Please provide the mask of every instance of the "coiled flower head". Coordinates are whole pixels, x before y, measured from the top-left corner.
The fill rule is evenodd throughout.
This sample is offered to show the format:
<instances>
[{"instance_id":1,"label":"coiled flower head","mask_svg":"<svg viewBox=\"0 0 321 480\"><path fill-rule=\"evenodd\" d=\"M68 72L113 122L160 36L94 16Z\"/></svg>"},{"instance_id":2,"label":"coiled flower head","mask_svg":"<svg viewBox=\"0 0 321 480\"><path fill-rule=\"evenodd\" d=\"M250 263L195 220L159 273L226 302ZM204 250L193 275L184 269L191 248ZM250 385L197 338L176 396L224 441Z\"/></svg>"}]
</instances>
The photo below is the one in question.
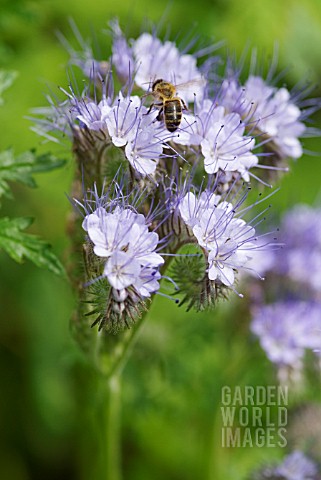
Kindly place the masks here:
<instances>
[{"instance_id":1,"label":"coiled flower head","mask_svg":"<svg viewBox=\"0 0 321 480\"><path fill-rule=\"evenodd\" d=\"M159 247L159 236L151 227L151 217L138 212L135 207L135 200L131 194L132 204L128 200L118 185L115 189L117 196L113 198L110 194L99 197L96 191L93 192L93 199L88 200L83 204L86 214L82 223L82 227L87 233L88 241L92 248L92 254L86 268L89 286L100 280L104 279L109 283L106 310L106 314L103 318L99 317L99 328L105 327L113 329L121 327L125 318L133 320L134 315L131 311L142 304L159 290L159 281L161 277L159 269L164 263L164 259L157 251ZM99 267L97 272L97 259Z\"/></svg>"},{"instance_id":2,"label":"coiled flower head","mask_svg":"<svg viewBox=\"0 0 321 480\"><path fill-rule=\"evenodd\" d=\"M195 239L205 254L208 262L208 276L210 280L218 282L228 287L233 287L235 283L235 272L246 267L247 262L251 259L251 252L256 248L255 243L257 239L254 228L236 215L236 210L240 205L235 206L220 196L209 191L203 191L200 195L196 196L193 192L188 192L182 199L179 205L179 210L181 217L193 234Z\"/></svg>"}]
</instances>

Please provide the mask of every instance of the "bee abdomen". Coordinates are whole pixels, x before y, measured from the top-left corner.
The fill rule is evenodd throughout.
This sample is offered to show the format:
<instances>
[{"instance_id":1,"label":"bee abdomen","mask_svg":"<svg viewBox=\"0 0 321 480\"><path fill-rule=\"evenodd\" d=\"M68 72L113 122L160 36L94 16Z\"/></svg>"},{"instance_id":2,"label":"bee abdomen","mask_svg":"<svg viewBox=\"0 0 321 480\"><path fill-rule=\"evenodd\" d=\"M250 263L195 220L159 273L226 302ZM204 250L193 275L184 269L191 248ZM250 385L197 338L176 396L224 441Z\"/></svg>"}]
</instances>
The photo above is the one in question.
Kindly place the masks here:
<instances>
[{"instance_id":1,"label":"bee abdomen","mask_svg":"<svg viewBox=\"0 0 321 480\"><path fill-rule=\"evenodd\" d=\"M174 132L179 126L181 122L182 114L182 110L181 103L179 99L175 99L175 100L166 101L164 105L164 118L166 127L170 132Z\"/></svg>"}]
</instances>

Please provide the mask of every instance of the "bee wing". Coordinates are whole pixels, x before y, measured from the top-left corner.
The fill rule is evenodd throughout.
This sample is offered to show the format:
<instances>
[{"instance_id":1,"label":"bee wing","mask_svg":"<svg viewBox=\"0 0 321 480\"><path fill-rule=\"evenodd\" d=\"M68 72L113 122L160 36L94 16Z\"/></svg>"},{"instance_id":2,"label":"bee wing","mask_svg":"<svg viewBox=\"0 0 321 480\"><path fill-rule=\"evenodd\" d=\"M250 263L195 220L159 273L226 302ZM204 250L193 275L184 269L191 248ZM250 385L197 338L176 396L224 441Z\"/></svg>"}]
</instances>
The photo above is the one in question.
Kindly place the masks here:
<instances>
[{"instance_id":1,"label":"bee wing","mask_svg":"<svg viewBox=\"0 0 321 480\"><path fill-rule=\"evenodd\" d=\"M204 88L206 84L207 83L205 78L203 77L199 77L186 82L175 85L176 91L178 93L192 93L194 88L195 89Z\"/></svg>"}]
</instances>

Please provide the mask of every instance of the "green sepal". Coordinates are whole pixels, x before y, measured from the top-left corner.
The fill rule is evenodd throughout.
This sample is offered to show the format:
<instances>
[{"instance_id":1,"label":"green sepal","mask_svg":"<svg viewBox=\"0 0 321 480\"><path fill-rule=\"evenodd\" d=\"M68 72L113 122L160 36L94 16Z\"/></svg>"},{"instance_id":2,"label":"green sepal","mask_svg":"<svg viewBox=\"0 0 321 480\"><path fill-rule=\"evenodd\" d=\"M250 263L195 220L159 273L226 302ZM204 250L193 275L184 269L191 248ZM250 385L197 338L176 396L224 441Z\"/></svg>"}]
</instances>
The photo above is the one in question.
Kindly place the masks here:
<instances>
[{"instance_id":1,"label":"green sepal","mask_svg":"<svg viewBox=\"0 0 321 480\"><path fill-rule=\"evenodd\" d=\"M227 288L220 282L209 280L206 270L206 260L202 251L196 245L189 245L184 247L179 251L184 256L176 257L172 263L169 270L169 275L174 281L179 289L172 293L180 297L179 306L186 306L186 312L193 308L197 311L202 311L211 307L215 306L217 299L221 297L226 298Z\"/></svg>"},{"instance_id":2,"label":"green sepal","mask_svg":"<svg viewBox=\"0 0 321 480\"><path fill-rule=\"evenodd\" d=\"M132 327L133 324L142 316L143 312L147 310L147 305L149 304L149 300L144 300L142 299L136 303L132 301L130 296L130 294L122 304L123 311L117 311L117 308L120 304L113 299L112 290L106 278L101 278L96 281L86 288L86 299L82 300L87 304L86 306L87 312L82 314L88 317L92 317L91 326L94 327L98 324L98 330L103 330L114 335Z\"/></svg>"}]
</instances>

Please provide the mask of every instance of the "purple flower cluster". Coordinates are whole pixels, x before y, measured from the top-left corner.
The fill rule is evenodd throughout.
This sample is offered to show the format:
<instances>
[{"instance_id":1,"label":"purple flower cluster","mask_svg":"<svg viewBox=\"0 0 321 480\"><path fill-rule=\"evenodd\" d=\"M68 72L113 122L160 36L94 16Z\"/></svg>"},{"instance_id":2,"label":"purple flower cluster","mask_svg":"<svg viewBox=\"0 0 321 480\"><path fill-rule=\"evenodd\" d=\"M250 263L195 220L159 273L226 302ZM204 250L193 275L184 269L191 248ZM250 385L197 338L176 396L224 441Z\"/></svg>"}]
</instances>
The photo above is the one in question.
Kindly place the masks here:
<instances>
[{"instance_id":1,"label":"purple flower cluster","mask_svg":"<svg viewBox=\"0 0 321 480\"><path fill-rule=\"evenodd\" d=\"M255 229L248 224L241 218L237 218L234 205L226 201L222 201L220 196L204 190L197 198L193 192L188 193L182 198L179 208L180 216L191 231L196 239L199 246L205 251L208 262L208 276L210 280L219 280L223 285L231 287L235 281L235 272L244 267L251 258L251 251L256 248L254 243L257 239L255 235Z\"/></svg>"},{"instance_id":2,"label":"purple flower cluster","mask_svg":"<svg viewBox=\"0 0 321 480\"><path fill-rule=\"evenodd\" d=\"M301 157L302 149L299 139L306 130L302 120L302 111L285 88L278 89L254 74L242 85L236 73L220 80L214 59L210 56L216 45L192 54L188 49L181 52L176 44L168 40L163 41L154 33L143 32L137 39L126 39L117 21L110 22L111 51L100 60L96 58L89 44L83 41L77 29L72 26L83 51L78 52L63 38L71 57L70 63L81 68L88 81L81 93L77 88L61 89L64 95L63 103L49 99L49 107L34 111L43 118L37 119L35 130L49 139L55 139L55 132L61 132L71 139L77 163L77 175L73 186L75 203L84 207L85 217L82 226L87 235L86 242L99 264L90 265L87 284L102 278L111 288L111 308L120 315L135 303L143 302L159 289L159 281L168 265L163 255L177 256L182 245L196 244L196 261L185 267L181 262L173 284L182 294L193 298L200 308L213 303L219 294L235 288L239 270L256 270L258 252L263 251L269 242L257 236L256 227L262 218L260 213L250 222L242 217L251 210L250 206L240 207L246 199L243 183L258 178L253 169L275 167L276 160ZM92 203L81 198L81 190L85 197L95 184ZM184 292L184 285L179 285L180 277L187 279L193 286ZM129 191L140 200L136 206L132 203L133 197L123 191ZM197 264L205 266L200 274ZM102 187L102 196L95 193ZM157 212L150 221L150 212ZM297 259L296 269L301 269ZM200 255L205 262L198 262Z\"/></svg>"},{"instance_id":3,"label":"purple flower cluster","mask_svg":"<svg viewBox=\"0 0 321 480\"><path fill-rule=\"evenodd\" d=\"M203 158L205 171L209 174L214 174L220 171L236 172L240 173L245 181L250 181L249 169L258 164L258 157L251 153L255 146L255 139L245 133L245 124L238 113L227 113L223 106L213 105L213 100L206 99L197 104L197 115L185 114L182 123L182 132L175 142L184 145L196 145L200 147Z\"/></svg>"},{"instance_id":4,"label":"purple flower cluster","mask_svg":"<svg viewBox=\"0 0 321 480\"><path fill-rule=\"evenodd\" d=\"M85 267L92 271L88 279L88 286L101 279L106 279L110 287L106 309L120 316L130 306L141 303L159 290L159 282L161 278L160 268L164 263L164 259L158 252L164 245L155 229L157 211L146 214L139 213L139 208L144 200L144 193L138 190L125 194L121 186L115 180L105 194L99 195L96 188L92 191L88 192L83 203L75 199L75 206L84 210L82 228L87 234L87 240L92 249L93 255L99 262L99 276L97 270L91 268L90 264Z\"/></svg>"},{"instance_id":5,"label":"purple flower cluster","mask_svg":"<svg viewBox=\"0 0 321 480\"><path fill-rule=\"evenodd\" d=\"M82 226L87 233L96 256L106 259L102 274L114 289L121 290L129 288L143 298L148 297L159 289L159 269L164 263L162 256L155 252L171 246L171 242L178 236L181 242L199 245L208 265L206 272L208 280L222 286L229 287L235 292L236 273L240 270L247 269L254 252L262 247L257 245L258 239L253 226L241 217L251 207L241 208L247 195L242 195L240 199L229 199L229 195L233 193L233 189L223 195L215 193L216 186L199 191L186 185L180 187L177 180L170 179L171 189L177 193L167 198L167 186L165 181L159 190L158 205L153 205L153 209L160 216L161 222L155 214L153 219L147 219L139 212L141 204L136 208L115 181L115 192L99 197L95 189L90 201L86 200L84 205L77 201L85 210L85 216ZM164 224L172 225L173 216L179 226L177 232L174 228L161 240L155 230L164 226ZM140 199L147 193L140 193L136 188L135 196ZM184 239L182 224L186 227L187 234ZM153 224L154 230L150 230Z\"/></svg>"},{"instance_id":6,"label":"purple flower cluster","mask_svg":"<svg viewBox=\"0 0 321 480\"><path fill-rule=\"evenodd\" d=\"M251 75L243 86L236 75L223 79L220 85L211 85L213 62L206 62L197 66L197 54L181 53L175 43L168 41L163 42L154 34L143 32L137 39L128 41L124 36L117 21L110 23L112 38L112 53L102 61L95 59L88 44L80 40L83 52L79 53L69 46L72 64L79 66L95 86L93 95L87 87L80 97L73 92L67 93L70 111L66 112L65 103L56 105L51 117L49 111L37 109L36 114L49 114L46 119L38 119L37 131L47 136L49 131L65 130L68 123L71 136L75 136L75 131L78 127L103 133L105 141L125 150L125 156L136 173L144 177L154 175L160 158L166 153L172 160L192 147L197 161L202 160L206 174L215 174L219 171L238 172L247 183L254 167L258 166L260 157L264 158L266 164L275 165L269 156L281 158L299 158L302 154L302 147L299 138L307 131L302 119L302 112L284 86L280 89L270 85L259 76ZM154 107L150 112L145 105L147 97L152 98L151 86L155 80L161 78L176 86L176 98L182 98L189 107L183 113L181 124L175 133L170 134L159 115L159 107ZM113 91L113 70L124 85L115 95ZM261 151L268 143L268 154ZM103 91L99 99L98 91L101 86ZM214 88L214 95L209 94Z\"/></svg>"},{"instance_id":7,"label":"purple flower cluster","mask_svg":"<svg viewBox=\"0 0 321 480\"><path fill-rule=\"evenodd\" d=\"M303 152L299 137L302 137L306 129L304 123L300 120L302 113L298 107L291 98L290 93L285 87L278 89L267 84L261 77L257 76L251 75L243 86L234 78L223 81L222 88L220 95L220 100L228 112L236 112L247 122L253 125L253 128L261 132L261 136L266 140L272 141L276 149L277 154L282 158L297 158L301 157Z\"/></svg>"},{"instance_id":8,"label":"purple flower cluster","mask_svg":"<svg viewBox=\"0 0 321 480\"><path fill-rule=\"evenodd\" d=\"M68 95L70 101L69 112L62 111L62 116L66 120L62 123L66 131L66 124L70 126L69 133L78 137L79 129L85 129L90 132L96 132L102 134L95 139L98 143L110 144L123 149L127 160L136 173L144 177L154 174L160 158L164 156L163 150L170 136L161 123L154 120L157 115L155 111L147 115L147 109L142 103L140 97L130 95L124 96L121 91L116 98L112 99L105 96L98 103L87 97L78 99L73 92ZM47 125L46 133L51 127ZM58 106L56 111L61 110Z\"/></svg>"},{"instance_id":9,"label":"purple flower cluster","mask_svg":"<svg viewBox=\"0 0 321 480\"><path fill-rule=\"evenodd\" d=\"M110 284L120 298L127 297L126 289L132 286L141 297L149 297L150 293L158 290L159 286L157 281L160 277L158 267L164 263L163 258L155 251L158 244L158 234L149 230L144 216L129 209L116 206L110 213L101 207L86 216L82 225L94 246L94 252L98 257L107 258L102 275L107 277Z\"/></svg>"},{"instance_id":10,"label":"purple flower cluster","mask_svg":"<svg viewBox=\"0 0 321 480\"><path fill-rule=\"evenodd\" d=\"M126 82L134 74L134 80L137 85L146 91L150 88L150 82L162 77L173 84L184 84L192 81L192 85L185 93L187 102L193 101L194 95L199 96L203 95L204 83L196 84L195 79L200 77L200 72L197 66L197 60L195 56L190 54L182 54L178 49L174 42L167 41L163 42L154 35L147 33L141 34L136 40L132 40L130 46L123 35L117 22L112 22L111 26L114 37L111 62L120 78Z\"/></svg>"}]
</instances>

